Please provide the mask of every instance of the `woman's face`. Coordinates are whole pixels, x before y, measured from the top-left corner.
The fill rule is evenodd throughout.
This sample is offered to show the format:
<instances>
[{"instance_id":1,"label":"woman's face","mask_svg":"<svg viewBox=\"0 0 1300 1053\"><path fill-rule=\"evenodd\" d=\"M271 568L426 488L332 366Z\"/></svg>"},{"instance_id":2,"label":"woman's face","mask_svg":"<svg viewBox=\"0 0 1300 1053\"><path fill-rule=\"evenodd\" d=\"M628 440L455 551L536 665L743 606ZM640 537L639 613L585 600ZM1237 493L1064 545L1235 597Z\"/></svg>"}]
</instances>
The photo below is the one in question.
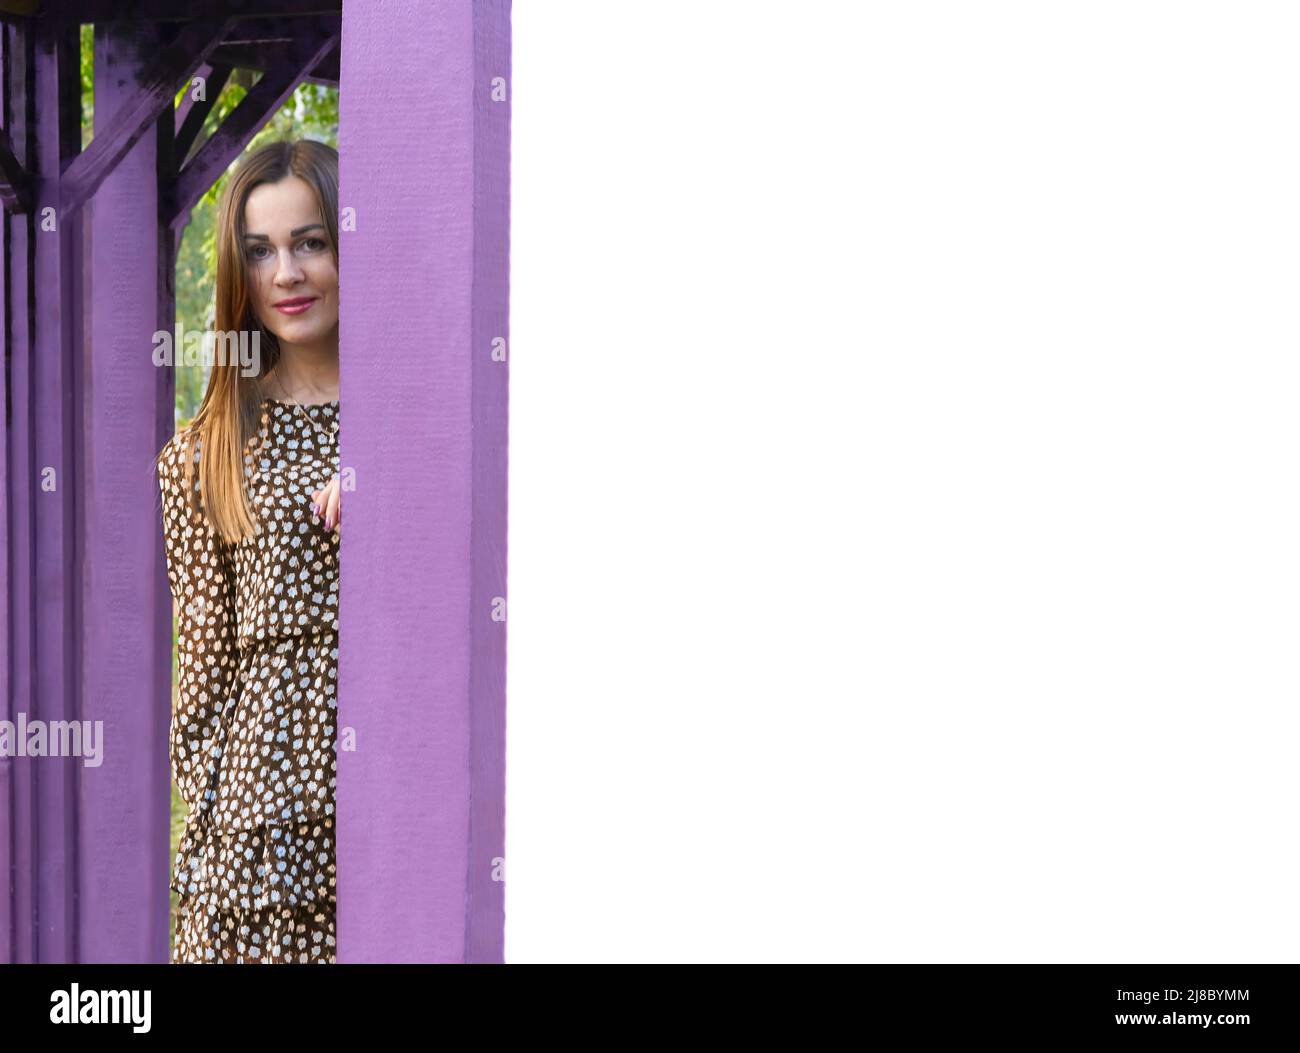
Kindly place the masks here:
<instances>
[{"instance_id":1,"label":"woman's face","mask_svg":"<svg viewBox=\"0 0 1300 1053\"><path fill-rule=\"evenodd\" d=\"M308 183L292 174L276 183L261 184L253 189L246 200L244 248L251 304L261 325L279 339L281 346L321 344L336 341L339 316L338 272L323 219Z\"/></svg>"}]
</instances>

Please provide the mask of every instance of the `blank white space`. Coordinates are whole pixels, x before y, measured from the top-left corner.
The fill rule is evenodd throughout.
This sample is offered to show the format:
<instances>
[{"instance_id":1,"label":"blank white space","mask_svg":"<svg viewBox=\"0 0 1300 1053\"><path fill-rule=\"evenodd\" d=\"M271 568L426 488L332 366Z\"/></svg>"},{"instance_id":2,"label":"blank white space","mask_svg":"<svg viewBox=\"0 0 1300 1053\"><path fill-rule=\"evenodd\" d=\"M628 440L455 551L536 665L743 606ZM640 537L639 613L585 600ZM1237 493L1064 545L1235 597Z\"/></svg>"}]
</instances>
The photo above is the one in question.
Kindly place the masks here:
<instances>
[{"instance_id":1,"label":"blank white space","mask_svg":"<svg viewBox=\"0 0 1300 1053\"><path fill-rule=\"evenodd\" d=\"M1300 12L1288 3L643 2L514 2L510 483L507 961L1271 962L1296 960L1300 701L1300 62Z\"/></svg>"}]
</instances>

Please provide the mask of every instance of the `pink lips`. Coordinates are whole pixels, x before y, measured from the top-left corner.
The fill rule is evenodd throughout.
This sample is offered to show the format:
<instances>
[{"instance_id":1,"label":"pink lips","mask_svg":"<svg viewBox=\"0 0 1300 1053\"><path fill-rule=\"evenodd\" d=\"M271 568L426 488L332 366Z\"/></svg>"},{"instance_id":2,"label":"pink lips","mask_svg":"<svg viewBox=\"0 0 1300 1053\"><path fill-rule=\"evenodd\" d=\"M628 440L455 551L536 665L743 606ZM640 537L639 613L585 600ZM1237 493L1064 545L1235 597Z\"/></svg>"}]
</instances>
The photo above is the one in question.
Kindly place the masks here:
<instances>
[{"instance_id":1,"label":"pink lips","mask_svg":"<svg viewBox=\"0 0 1300 1053\"><path fill-rule=\"evenodd\" d=\"M316 298L312 297L301 297L278 302L274 304L275 308L285 314L294 315L300 314L306 311L315 302Z\"/></svg>"}]
</instances>

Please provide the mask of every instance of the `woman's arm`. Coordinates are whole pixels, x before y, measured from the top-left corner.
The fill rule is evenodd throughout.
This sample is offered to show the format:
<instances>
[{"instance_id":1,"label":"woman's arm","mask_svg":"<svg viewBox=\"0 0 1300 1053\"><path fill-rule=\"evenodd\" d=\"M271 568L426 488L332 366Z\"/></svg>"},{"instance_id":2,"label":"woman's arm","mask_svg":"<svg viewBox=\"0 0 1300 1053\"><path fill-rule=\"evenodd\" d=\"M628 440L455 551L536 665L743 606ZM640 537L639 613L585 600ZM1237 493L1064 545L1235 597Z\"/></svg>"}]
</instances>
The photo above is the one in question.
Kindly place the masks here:
<instances>
[{"instance_id":1,"label":"woman's arm","mask_svg":"<svg viewBox=\"0 0 1300 1053\"><path fill-rule=\"evenodd\" d=\"M226 708L237 685L238 662L234 575L231 546L220 540L205 518L186 499L185 473L180 436L170 439L158 469L163 515L163 535L170 588L176 605L178 693L169 731L169 753L179 792L191 810L208 787L210 750L218 739ZM193 477L197 494L197 468Z\"/></svg>"}]
</instances>

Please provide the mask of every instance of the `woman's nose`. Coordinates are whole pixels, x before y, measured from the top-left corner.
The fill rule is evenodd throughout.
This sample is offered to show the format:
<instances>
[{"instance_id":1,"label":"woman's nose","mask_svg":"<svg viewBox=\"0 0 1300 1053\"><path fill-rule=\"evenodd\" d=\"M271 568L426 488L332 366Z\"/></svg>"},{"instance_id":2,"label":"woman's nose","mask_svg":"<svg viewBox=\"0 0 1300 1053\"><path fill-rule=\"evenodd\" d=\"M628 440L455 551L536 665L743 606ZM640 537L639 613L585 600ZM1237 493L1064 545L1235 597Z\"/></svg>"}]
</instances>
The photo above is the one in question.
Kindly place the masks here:
<instances>
[{"instance_id":1,"label":"woman's nose","mask_svg":"<svg viewBox=\"0 0 1300 1053\"><path fill-rule=\"evenodd\" d=\"M276 278L277 282L293 282L301 279L301 271L291 253L280 254Z\"/></svg>"}]
</instances>

